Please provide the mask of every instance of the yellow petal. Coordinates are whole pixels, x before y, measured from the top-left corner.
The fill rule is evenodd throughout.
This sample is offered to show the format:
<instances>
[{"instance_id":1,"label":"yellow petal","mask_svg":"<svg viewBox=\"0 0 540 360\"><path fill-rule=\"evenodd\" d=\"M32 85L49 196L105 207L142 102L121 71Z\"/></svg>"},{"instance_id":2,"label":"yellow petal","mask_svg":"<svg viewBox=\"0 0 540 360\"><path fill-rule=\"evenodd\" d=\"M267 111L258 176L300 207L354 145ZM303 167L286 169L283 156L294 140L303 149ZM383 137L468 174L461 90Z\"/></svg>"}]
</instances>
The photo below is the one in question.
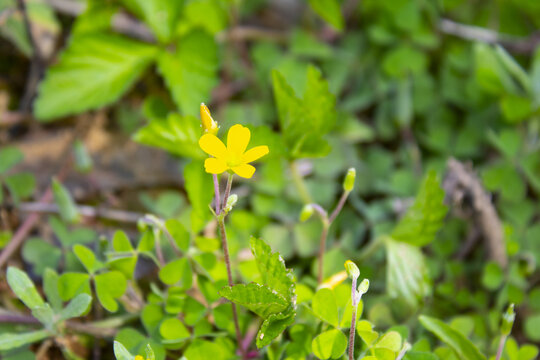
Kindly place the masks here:
<instances>
[{"instance_id":1,"label":"yellow petal","mask_svg":"<svg viewBox=\"0 0 540 360\"><path fill-rule=\"evenodd\" d=\"M252 166L248 164L241 164L243 165L236 166L231 168L234 173L241 177L246 178L251 178L253 175L256 169Z\"/></svg>"},{"instance_id":2,"label":"yellow petal","mask_svg":"<svg viewBox=\"0 0 540 360\"><path fill-rule=\"evenodd\" d=\"M214 158L209 158L205 160L205 170L207 173L216 174L220 174L227 170L227 166L226 162L220 159Z\"/></svg>"},{"instance_id":3,"label":"yellow petal","mask_svg":"<svg viewBox=\"0 0 540 360\"><path fill-rule=\"evenodd\" d=\"M216 135L218 130L218 126L216 122L214 121L208 108L204 103L201 103L200 108L200 113L203 130L205 132L207 132L211 134Z\"/></svg>"},{"instance_id":4,"label":"yellow petal","mask_svg":"<svg viewBox=\"0 0 540 360\"><path fill-rule=\"evenodd\" d=\"M199 140L199 145L203 151L217 158L224 158L227 153L227 149L221 140L214 135L206 133Z\"/></svg>"},{"instance_id":5,"label":"yellow petal","mask_svg":"<svg viewBox=\"0 0 540 360\"><path fill-rule=\"evenodd\" d=\"M248 163L256 160L269 153L269 150L268 146L264 145L265 146L258 146L251 149L245 152L243 156L243 160Z\"/></svg>"},{"instance_id":6,"label":"yellow petal","mask_svg":"<svg viewBox=\"0 0 540 360\"><path fill-rule=\"evenodd\" d=\"M250 130L246 127L239 124L236 124L229 129L227 140L227 149L231 152L240 155L245 151L250 140Z\"/></svg>"}]
</instances>

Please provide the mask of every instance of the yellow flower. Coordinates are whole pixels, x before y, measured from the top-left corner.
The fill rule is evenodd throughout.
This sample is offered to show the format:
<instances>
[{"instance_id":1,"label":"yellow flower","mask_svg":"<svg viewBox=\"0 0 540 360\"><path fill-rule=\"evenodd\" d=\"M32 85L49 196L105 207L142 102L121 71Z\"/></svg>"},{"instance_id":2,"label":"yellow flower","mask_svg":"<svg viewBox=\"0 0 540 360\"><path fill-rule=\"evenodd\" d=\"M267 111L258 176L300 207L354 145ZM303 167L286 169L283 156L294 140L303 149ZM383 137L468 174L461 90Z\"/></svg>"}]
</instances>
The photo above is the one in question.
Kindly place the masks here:
<instances>
[{"instance_id":1,"label":"yellow flower","mask_svg":"<svg viewBox=\"0 0 540 360\"><path fill-rule=\"evenodd\" d=\"M215 135L217 135L219 128L216 121L214 121L208 108L204 103L201 103L200 108L200 112L203 131L205 133L209 133Z\"/></svg>"},{"instance_id":2,"label":"yellow flower","mask_svg":"<svg viewBox=\"0 0 540 360\"><path fill-rule=\"evenodd\" d=\"M267 146L258 146L246 151L251 135L249 129L239 124L230 127L227 138L227 146L217 137L213 134L207 133L200 138L199 143L201 149L213 157L205 160L205 168L206 172L214 174L220 174L228 170L232 170L235 174L245 178L251 178L255 172L255 168L249 164L267 154L269 150Z\"/></svg>"}]
</instances>

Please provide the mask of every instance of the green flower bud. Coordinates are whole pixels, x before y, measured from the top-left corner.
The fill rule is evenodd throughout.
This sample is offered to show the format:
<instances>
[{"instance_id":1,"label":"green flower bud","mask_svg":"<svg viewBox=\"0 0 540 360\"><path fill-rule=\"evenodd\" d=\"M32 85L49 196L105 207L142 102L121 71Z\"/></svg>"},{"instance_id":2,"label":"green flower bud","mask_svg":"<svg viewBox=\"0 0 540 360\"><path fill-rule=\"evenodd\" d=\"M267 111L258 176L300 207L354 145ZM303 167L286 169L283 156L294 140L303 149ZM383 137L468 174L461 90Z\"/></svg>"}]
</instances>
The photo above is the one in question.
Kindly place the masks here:
<instances>
[{"instance_id":1,"label":"green flower bud","mask_svg":"<svg viewBox=\"0 0 540 360\"><path fill-rule=\"evenodd\" d=\"M507 336L509 335L512 329L515 319L514 304L510 304L507 309L507 311L503 314L501 327L501 331L502 335Z\"/></svg>"},{"instance_id":2,"label":"green flower bud","mask_svg":"<svg viewBox=\"0 0 540 360\"><path fill-rule=\"evenodd\" d=\"M370 283L368 279L364 279L359 285L358 288L358 292L360 296L361 296L367 292L369 288Z\"/></svg>"},{"instance_id":3,"label":"green flower bud","mask_svg":"<svg viewBox=\"0 0 540 360\"><path fill-rule=\"evenodd\" d=\"M308 204L303 207L299 218L301 222L305 222L306 221L313 215L314 209L312 205L310 204Z\"/></svg>"},{"instance_id":4,"label":"green flower bud","mask_svg":"<svg viewBox=\"0 0 540 360\"><path fill-rule=\"evenodd\" d=\"M226 203L225 212L228 213L232 210L234 206L237 202L238 200L238 196L235 194L231 194L228 198Z\"/></svg>"},{"instance_id":5,"label":"green flower bud","mask_svg":"<svg viewBox=\"0 0 540 360\"><path fill-rule=\"evenodd\" d=\"M360 271L356 265L352 261L348 260L347 260L344 265L348 275L350 277L353 279L357 279L360 275Z\"/></svg>"},{"instance_id":6,"label":"green flower bud","mask_svg":"<svg viewBox=\"0 0 540 360\"><path fill-rule=\"evenodd\" d=\"M353 190L356 176L356 172L355 168L349 168L347 172L346 176L343 183L343 189L348 192L352 191Z\"/></svg>"}]
</instances>

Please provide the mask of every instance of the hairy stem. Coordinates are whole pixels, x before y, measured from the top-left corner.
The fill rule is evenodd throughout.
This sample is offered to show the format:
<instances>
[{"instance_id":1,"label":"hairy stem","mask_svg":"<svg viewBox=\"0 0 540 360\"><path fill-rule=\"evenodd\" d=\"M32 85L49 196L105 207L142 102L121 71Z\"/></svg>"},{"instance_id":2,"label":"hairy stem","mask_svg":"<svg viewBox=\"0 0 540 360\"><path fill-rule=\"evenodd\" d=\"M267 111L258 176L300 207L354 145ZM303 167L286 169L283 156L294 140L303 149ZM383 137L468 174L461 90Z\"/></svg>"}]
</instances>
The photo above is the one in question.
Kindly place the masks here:
<instances>
[{"instance_id":1,"label":"hairy stem","mask_svg":"<svg viewBox=\"0 0 540 360\"><path fill-rule=\"evenodd\" d=\"M354 346L355 336L356 318L357 306L358 302L356 298L356 288L357 278L353 278L352 281L351 295L352 309L352 314L350 330L349 337L349 347L348 352L349 360L354 360Z\"/></svg>"},{"instance_id":2,"label":"hairy stem","mask_svg":"<svg viewBox=\"0 0 540 360\"><path fill-rule=\"evenodd\" d=\"M497 353L495 359L496 360L500 360L502 356L505 345L505 344L507 337L506 335L503 335L500 340L498 347Z\"/></svg>"},{"instance_id":3,"label":"hairy stem","mask_svg":"<svg viewBox=\"0 0 540 360\"><path fill-rule=\"evenodd\" d=\"M213 179L215 195L215 210L216 214L219 214L221 210L220 203L220 197L219 182L217 174L213 174Z\"/></svg>"},{"instance_id":4,"label":"hairy stem","mask_svg":"<svg viewBox=\"0 0 540 360\"><path fill-rule=\"evenodd\" d=\"M307 188L303 178L299 172L295 162L290 162L290 168L292 176L293 181L298 191L300 196L305 204L312 203L313 201L311 196Z\"/></svg>"},{"instance_id":5,"label":"hairy stem","mask_svg":"<svg viewBox=\"0 0 540 360\"><path fill-rule=\"evenodd\" d=\"M344 191L341 196L335 208L331 214L329 218L329 222L332 223L339 214L341 211L350 193L350 191Z\"/></svg>"},{"instance_id":6,"label":"hairy stem","mask_svg":"<svg viewBox=\"0 0 540 360\"><path fill-rule=\"evenodd\" d=\"M230 193L232 187L233 175L234 174L229 174L228 177L227 184L225 192L223 199L223 202L221 208L222 210L225 209Z\"/></svg>"}]
</instances>

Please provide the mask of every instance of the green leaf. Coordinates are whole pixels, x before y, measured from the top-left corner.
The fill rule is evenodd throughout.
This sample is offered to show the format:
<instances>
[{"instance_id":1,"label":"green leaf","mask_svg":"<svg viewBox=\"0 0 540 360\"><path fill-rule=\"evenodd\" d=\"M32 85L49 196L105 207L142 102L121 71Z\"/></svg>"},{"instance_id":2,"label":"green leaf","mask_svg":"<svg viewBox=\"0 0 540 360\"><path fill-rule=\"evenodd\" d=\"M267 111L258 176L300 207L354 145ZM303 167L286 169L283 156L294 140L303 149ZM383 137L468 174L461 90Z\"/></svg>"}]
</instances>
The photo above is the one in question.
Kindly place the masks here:
<instances>
[{"instance_id":1,"label":"green leaf","mask_svg":"<svg viewBox=\"0 0 540 360\"><path fill-rule=\"evenodd\" d=\"M229 359L230 354L228 352L220 343L213 341L208 341L200 339L195 339L186 350L184 354L184 357L189 360L206 360L210 359L215 360L225 360Z\"/></svg>"},{"instance_id":2,"label":"green leaf","mask_svg":"<svg viewBox=\"0 0 540 360\"><path fill-rule=\"evenodd\" d=\"M94 254L91 250L86 247L82 245L76 245L73 247L73 251L79 260L83 265L90 275L92 274L104 266L96 259Z\"/></svg>"},{"instance_id":3,"label":"green leaf","mask_svg":"<svg viewBox=\"0 0 540 360\"><path fill-rule=\"evenodd\" d=\"M162 282L168 285L173 285L177 283L182 280L181 287L185 289L190 289L192 282L192 272L190 264L187 258L183 257L170 262L160 269L159 273L159 277Z\"/></svg>"},{"instance_id":4,"label":"green leaf","mask_svg":"<svg viewBox=\"0 0 540 360\"><path fill-rule=\"evenodd\" d=\"M118 271L112 271L105 273L94 276L96 294L98 299L105 309L111 312L116 312L118 309L118 303L114 300L120 297L125 293L127 287L127 283L126 279L122 273Z\"/></svg>"},{"instance_id":5,"label":"green leaf","mask_svg":"<svg viewBox=\"0 0 540 360\"><path fill-rule=\"evenodd\" d=\"M120 230L118 230L114 233L113 240L113 249L118 252L131 252L134 250L132 245L126 233Z\"/></svg>"},{"instance_id":6,"label":"green leaf","mask_svg":"<svg viewBox=\"0 0 540 360\"><path fill-rule=\"evenodd\" d=\"M382 66L386 74L395 78L403 78L410 75L419 75L428 67L428 57L422 52L408 45L400 45L402 46L393 47L384 58Z\"/></svg>"},{"instance_id":7,"label":"green leaf","mask_svg":"<svg viewBox=\"0 0 540 360\"><path fill-rule=\"evenodd\" d=\"M269 287L259 284L251 283L247 285L241 284L230 287L229 286L225 287L219 291L220 295L237 304L244 306L249 310L264 318L268 317L271 314L279 313L285 310L289 305L289 301L282 296L273 291Z\"/></svg>"},{"instance_id":8,"label":"green leaf","mask_svg":"<svg viewBox=\"0 0 540 360\"><path fill-rule=\"evenodd\" d=\"M526 334L528 339L535 342L540 341L540 313L536 313L538 314L531 315L527 317L524 324L524 328L525 334Z\"/></svg>"},{"instance_id":9,"label":"green leaf","mask_svg":"<svg viewBox=\"0 0 540 360\"><path fill-rule=\"evenodd\" d=\"M504 273L500 266L495 262L491 261L491 262L486 263L483 271L481 282L484 287L489 290L495 290L500 287L504 279Z\"/></svg>"},{"instance_id":10,"label":"green leaf","mask_svg":"<svg viewBox=\"0 0 540 360\"><path fill-rule=\"evenodd\" d=\"M35 331L26 333L18 334L5 333L0 335L0 350L7 350L17 348L27 344L37 342L50 336L51 335L48 330L39 330Z\"/></svg>"},{"instance_id":11,"label":"green leaf","mask_svg":"<svg viewBox=\"0 0 540 360\"><path fill-rule=\"evenodd\" d=\"M22 249L22 256L25 261L33 265L33 271L37 274L42 275L46 268L55 268L57 267L62 256L62 252L61 249L39 238L31 238L26 240ZM44 254L48 254L45 257Z\"/></svg>"},{"instance_id":12,"label":"green leaf","mask_svg":"<svg viewBox=\"0 0 540 360\"><path fill-rule=\"evenodd\" d=\"M274 95L280 121L280 125L288 150L289 156L293 158L308 157L318 157L326 155L330 150L328 143L323 137L331 130L336 120L335 97L329 90L328 84L322 77L321 72L312 66L308 66L305 90L303 99L298 98L293 89L287 82L284 76L275 70L272 72Z\"/></svg>"},{"instance_id":13,"label":"green leaf","mask_svg":"<svg viewBox=\"0 0 540 360\"><path fill-rule=\"evenodd\" d=\"M417 246L425 246L433 241L437 232L442 225L445 216L447 212L447 208L444 204L444 192L440 186L438 176L434 171L430 171L425 178L417 195L414 204L410 207L394 229L391 236L396 240L408 243Z\"/></svg>"},{"instance_id":14,"label":"green leaf","mask_svg":"<svg viewBox=\"0 0 540 360\"><path fill-rule=\"evenodd\" d=\"M19 173L5 177L5 183L8 188L15 203L19 203L21 199L27 198L33 194L35 187L35 178L32 174L28 173Z\"/></svg>"},{"instance_id":15,"label":"green leaf","mask_svg":"<svg viewBox=\"0 0 540 360\"><path fill-rule=\"evenodd\" d=\"M60 214L63 220L67 222L73 223L78 221L80 217L77 207L69 192L57 179L53 179L52 184L52 188L54 199L56 203L59 208Z\"/></svg>"},{"instance_id":16,"label":"green leaf","mask_svg":"<svg viewBox=\"0 0 540 360\"><path fill-rule=\"evenodd\" d=\"M169 318L162 322L160 326L160 334L165 340L178 342L179 341L189 338L191 335L185 326L179 319L175 318Z\"/></svg>"},{"instance_id":17,"label":"green leaf","mask_svg":"<svg viewBox=\"0 0 540 360\"><path fill-rule=\"evenodd\" d=\"M53 119L94 109L114 103L129 89L153 59L156 53L155 47L112 34L104 34L95 33L89 34L76 35L71 39L67 48L63 51L57 64L49 68L39 88L39 94L34 105L35 116L42 121L49 121Z\"/></svg>"},{"instance_id":18,"label":"green leaf","mask_svg":"<svg viewBox=\"0 0 540 360\"><path fill-rule=\"evenodd\" d=\"M198 141L201 135L201 124L199 119L193 116L181 116L172 112L166 119L151 119L147 125L139 130L134 136L134 140L140 143L150 146L160 148L174 155L197 159L202 159L206 157L198 145Z\"/></svg>"},{"instance_id":19,"label":"green leaf","mask_svg":"<svg viewBox=\"0 0 540 360\"><path fill-rule=\"evenodd\" d=\"M22 161L24 156L20 150L15 147L7 146L0 150L0 174L5 173L13 167Z\"/></svg>"},{"instance_id":20,"label":"green leaf","mask_svg":"<svg viewBox=\"0 0 540 360\"><path fill-rule=\"evenodd\" d=\"M483 43L476 43L474 48L475 56L476 79L481 88L490 93L496 95L501 95L506 93L518 95L520 92L518 88L503 64L501 63L500 58L491 46Z\"/></svg>"},{"instance_id":21,"label":"green leaf","mask_svg":"<svg viewBox=\"0 0 540 360\"><path fill-rule=\"evenodd\" d=\"M391 239L386 239L385 243L387 252L387 291L390 297L394 299L400 299L414 309L418 307L425 297L429 295L431 290L431 284L427 267L422 253L419 248L405 243L395 241Z\"/></svg>"},{"instance_id":22,"label":"green leaf","mask_svg":"<svg viewBox=\"0 0 540 360\"><path fill-rule=\"evenodd\" d=\"M333 290L326 288L320 288L316 293L312 301L312 309L316 316L320 318L320 319L337 328L339 325L339 317L337 304L335 296Z\"/></svg>"},{"instance_id":23,"label":"green leaf","mask_svg":"<svg viewBox=\"0 0 540 360\"><path fill-rule=\"evenodd\" d=\"M218 64L217 47L213 37L204 31L198 30L194 30L183 36L177 43L177 48L175 53L171 53L165 50L160 53L158 59L158 69L161 75L164 77L165 83L172 94L173 99L178 107L184 115L198 116L199 112L199 103L208 101L211 91L217 83L217 74Z\"/></svg>"},{"instance_id":24,"label":"green leaf","mask_svg":"<svg viewBox=\"0 0 540 360\"><path fill-rule=\"evenodd\" d=\"M119 342L118 341L114 341L114 353L117 360L134 360L134 356Z\"/></svg>"},{"instance_id":25,"label":"green leaf","mask_svg":"<svg viewBox=\"0 0 540 360\"><path fill-rule=\"evenodd\" d=\"M60 313L60 319L65 320L81 316L86 313L89 309L92 301L92 297L87 294L79 294L72 300L70 302Z\"/></svg>"},{"instance_id":26,"label":"green leaf","mask_svg":"<svg viewBox=\"0 0 540 360\"><path fill-rule=\"evenodd\" d=\"M210 174L206 173L204 169L204 165L202 161L192 161L184 167L184 174L185 188L188 195L188 198L192 206L192 211L191 220L193 229L191 230L197 232L202 227L211 214L208 207L211 202L214 195L212 178Z\"/></svg>"},{"instance_id":27,"label":"green leaf","mask_svg":"<svg viewBox=\"0 0 540 360\"><path fill-rule=\"evenodd\" d=\"M528 74L510 54L500 45L495 45L495 52L500 62L508 72L514 78L517 83L519 83L524 92L528 94L531 92L532 88L531 84L531 80Z\"/></svg>"},{"instance_id":28,"label":"green leaf","mask_svg":"<svg viewBox=\"0 0 540 360\"><path fill-rule=\"evenodd\" d=\"M37 307L32 309L32 315L37 319L49 329L53 328L54 322L54 313L49 304L45 303L43 306Z\"/></svg>"},{"instance_id":29,"label":"green leaf","mask_svg":"<svg viewBox=\"0 0 540 360\"><path fill-rule=\"evenodd\" d=\"M157 36L161 42L167 42L173 37L178 18L184 5L184 0L178 0L173 1L167 0L122 0L123 3L132 11L143 18Z\"/></svg>"},{"instance_id":30,"label":"green leaf","mask_svg":"<svg viewBox=\"0 0 540 360\"><path fill-rule=\"evenodd\" d=\"M374 345L375 348L382 348L387 349L395 353L399 352L401 348L402 344L402 339L400 334L396 331L389 331L382 336Z\"/></svg>"},{"instance_id":31,"label":"green leaf","mask_svg":"<svg viewBox=\"0 0 540 360\"><path fill-rule=\"evenodd\" d=\"M265 243L262 239L251 237L250 243L251 251L256 259L256 263L262 278L262 283L282 296L289 301L292 301L295 291L295 283L292 271L287 269L284 260L278 252L272 253L270 246Z\"/></svg>"},{"instance_id":32,"label":"green leaf","mask_svg":"<svg viewBox=\"0 0 540 360\"><path fill-rule=\"evenodd\" d=\"M7 271L7 280L10 287L15 294L28 308L32 310L36 308L44 307L45 304L34 285L26 273L14 267L9 267Z\"/></svg>"},{"instance_id":33,"label":"green leaf","mask_svg":"<svg viewBox=\"0 0 540 360\"><path fill-rule=\"evenodd\" d=\"M184 226L181 222L175 219L170 219L165 222L165 226L168 231L181 251L189 251L190 238L190 234L188 230Z\"/></svg>"},{"instance_id":34,"label":"green leaf","mask_svg":"<svg viewBox=\"0 0 540 360\"><path fill-rule=\"evenodd\" d=\"M85 273L81 273L67 272L62 274L61 273L58 283L58 289L62 300L66 301L71 299L80 294L91 294L90 285L90 276Z\"/></svg>"},{"instance_id":35,"label":"green leaf","mask_svg":"<svg viewBox=\"0 0 540 360\"><path fill-rule=\"evenodd\" d=\"M337 359L341 357L344 353L347 347L347 338L340 330L336 329L332 329L324 332L315 337L312 342L312 348L313 352L317 358L322 359Z\"/></svg>"},{"instance_id":36,"label":"green leaf","mask_svg":"<svg viewBox=\"0 0 540 360\"><path fill-rule=\"evenodd\" d=\"M438 319L422 315L419 318L422 325L428 330L437 336L442 341L452 349L461 360L484 360L486 359L475 346L475 345L459 332Z\"/></svg>"},{"instance_id":37,"label":"green leaf","mask_svg":"<svg viewBox=\"0 0 540 360\"><path fill-rule=\"evenodd\" d=\"M344 20L341 11L340 6L340 2L337 0L309 0L309 4L316 13L338 30L343 30L344 26Z\"/></svg>"},{"instance_id":38,"label":"green leaf","mask_svg":"<svg viewBox=\"0 0 540 360\"><path fill-rule=\"evenodd\" d=\"M357 323L356 328L358 334L366 344L369 348L376 341L379 336L379 334L375 331L373 331L373 326L369 321L365 320L362 320Z\"/></svg>"},{"instance_id":39,"label":"green leaf","mask_svg":"<svg viewBox=\"0 0 540 360\"><path fill-rule=\"evenodd\" d=\"M514 95L509 94L503 97L500 103L501 110L507 122L514 124L528 119L531 115L533 111L533 106L532 101L529 97Z\"/></svg>"},{"instance_id":40,"label":"green leaf","mask_svg":"<svg viewBox=\"0 0 540 360\"><path fill-rule=\"evenodd\" d=\"M53 270L48 268L44 270L43 281L43 288L45 295L53 310L56 312L60 311L62 307L62 298L60 297L59 288L58 281L59 283L59 277L57 273Z\"/></svg>"},{"instance_id":41,"label":"green leaf","mask_svg":"<svg viewBox=\"0 0 540 360\"><path fill-rule=\"evenodd\" d=\"M259 349L269 344L284 331L287 327L293 323L296 315L295 306L290 306L286 311L276 314L272 314L266 319L265 319L258 332L256 339L256 345Z\"/></svg>"}]
</instances>

